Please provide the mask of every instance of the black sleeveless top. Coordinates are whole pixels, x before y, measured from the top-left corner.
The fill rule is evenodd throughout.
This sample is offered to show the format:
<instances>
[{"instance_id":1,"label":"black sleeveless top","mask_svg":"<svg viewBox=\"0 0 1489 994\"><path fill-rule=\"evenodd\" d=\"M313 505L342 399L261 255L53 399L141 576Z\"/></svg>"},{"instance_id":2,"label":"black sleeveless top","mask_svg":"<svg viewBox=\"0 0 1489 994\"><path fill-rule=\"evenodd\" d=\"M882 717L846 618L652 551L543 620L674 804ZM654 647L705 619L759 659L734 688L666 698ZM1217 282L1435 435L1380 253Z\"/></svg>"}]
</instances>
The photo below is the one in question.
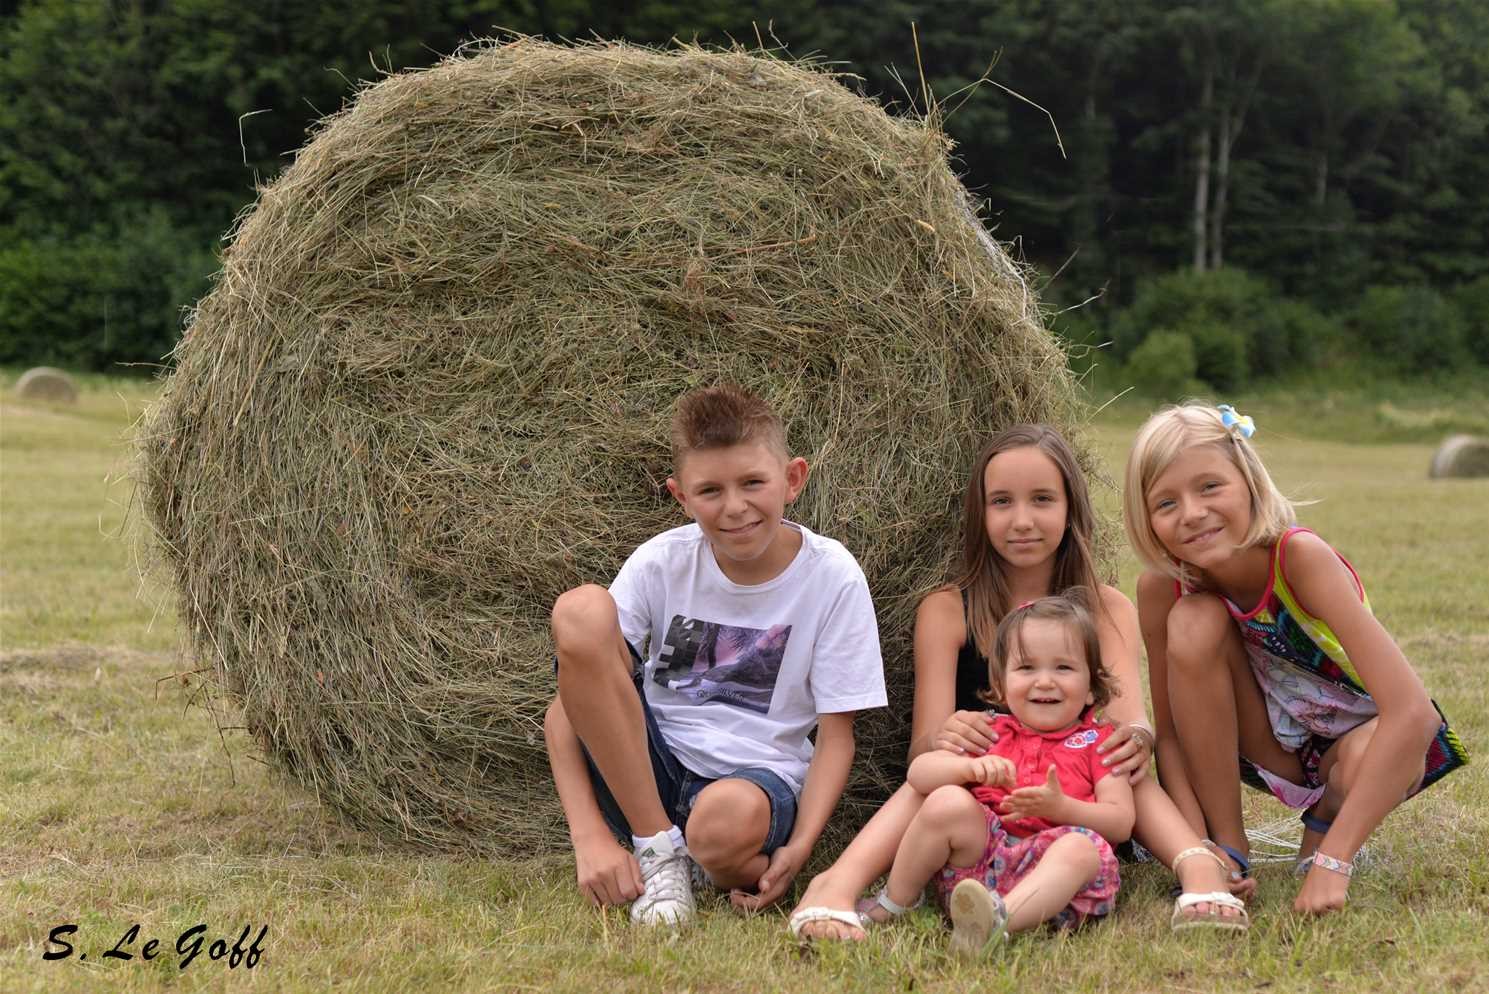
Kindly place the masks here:
<instances>
[{"instance_id":1,"label":"black sleeveless top","mask_svg":"<svg viewBox=\"0 0 1489 994\"><path fill-rule=\"evenodd\" d=\"M988 677L989 662L978 650L967 619L968 609L967 591L962 591L961 595L966 633L965 642L957 657L955 684L955 710L983 711L992 709L992 705L978 696L979 692L987 692L990 688Z\"/></svg>"}]
</instances>

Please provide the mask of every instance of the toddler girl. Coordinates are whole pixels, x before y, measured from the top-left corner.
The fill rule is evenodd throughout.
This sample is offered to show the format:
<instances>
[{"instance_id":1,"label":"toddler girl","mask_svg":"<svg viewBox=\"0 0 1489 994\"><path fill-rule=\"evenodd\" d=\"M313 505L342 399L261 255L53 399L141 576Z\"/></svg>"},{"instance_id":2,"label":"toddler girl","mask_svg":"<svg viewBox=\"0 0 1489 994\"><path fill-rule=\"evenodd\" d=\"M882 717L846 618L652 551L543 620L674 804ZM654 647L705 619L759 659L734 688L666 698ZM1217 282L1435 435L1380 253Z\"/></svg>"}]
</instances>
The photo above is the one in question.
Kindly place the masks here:
<instances>
[{"instance_id":1,"label":"toddler girl","mask_svg":"<svg viewBox=\"0 0 1489 994\"><path fill-rule=\"evenodd\" d=\"M934 875L939 897L953 922L952 948L962 954L976 953L1007 931L1023 931L1048 920L1067 928L1111 911L1120 880L1111 845L1129 838L1135 818L1132 788L1126 776L1113 776L1096 750L1113 728L1095 723L1092 711L1106 703L1111 690L1083 588L1020 605L997 628L989 676L992 694L1013 713L995 718L996 742L983 754L940 748L920 754L910 765L907 781L925 799L901 840L886 884L875 900L893 916L904 912Z\"/></svg>"}]
</instances>

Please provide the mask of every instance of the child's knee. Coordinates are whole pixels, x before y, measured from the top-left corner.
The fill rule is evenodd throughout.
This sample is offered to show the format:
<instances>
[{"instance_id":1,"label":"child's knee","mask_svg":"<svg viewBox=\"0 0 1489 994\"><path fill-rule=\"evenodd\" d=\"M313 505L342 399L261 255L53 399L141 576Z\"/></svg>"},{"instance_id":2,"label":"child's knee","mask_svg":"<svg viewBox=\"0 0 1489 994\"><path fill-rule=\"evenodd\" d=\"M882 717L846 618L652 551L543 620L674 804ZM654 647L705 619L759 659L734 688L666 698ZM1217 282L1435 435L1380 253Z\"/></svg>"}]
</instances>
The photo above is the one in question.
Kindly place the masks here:
<instances>
[{"instance_id":1,"label":"child's knee","mask_svg":"<svg viewBox=\"0 0 1489 994\"><path fill-rule=\"evenodd\" d=\"M1205 594L1192 594L1182 598L1173 605L1167 620L1167 645L1166 654L1170 665L1186 670L1205 669L1220 673L1224 668L1216 666L1216 658L1226 639L1233 634L1234 627L1226 607L1218 597Z\"/></svg>"},{"instance_id":2,"label":"child's knee","mask_svg":"<svg viewBox=\"0 0 1489 994\"><path fill-rule=\"evenodd\" d=\"M1059 852L1059 858L1079 872L1088 877L1094 877L1099 873L1101 866L1101 854L1097 844L1091 837L1081 832L1072 831L1063 835L1051 844L1049 853Z\"/></svg>"},{"instance_id":3,"label":"child's knee","mask_svg":"<svg viewBox=\"0 0 1489 994\"><path fill-rule=\"evenodd\" d=\"M970 791L960 785L946 785L937 788L928 795L916 817L925 825L938 828L949 828L969 821L974 817L985 819L983 808Z\"/></svg>"},{"instance_id":4,"label":"child's knee","mask_svg":"<svg viewBox=\"0 0 1489 994\"><path fill-rule=\"evenodd\" d=\"M605 588L591 583L566 591L555 600L551 615L552 631L556 647L561 657L612 643L619 630L618 613L614 600Z\"/></svg>"},{"instance_id":5,"label":"child's knee","mask_svg":"<svg viewBox=\"0 0 1489 994\"><path fill-rule=\"evenodd\" d=\"M742 865L762 851L770 826L770 801L762 789L744 780L726 779L711 784L700 793L688 817L685 831L690 854L714 876Z\"/></svg>"}]
</instances>

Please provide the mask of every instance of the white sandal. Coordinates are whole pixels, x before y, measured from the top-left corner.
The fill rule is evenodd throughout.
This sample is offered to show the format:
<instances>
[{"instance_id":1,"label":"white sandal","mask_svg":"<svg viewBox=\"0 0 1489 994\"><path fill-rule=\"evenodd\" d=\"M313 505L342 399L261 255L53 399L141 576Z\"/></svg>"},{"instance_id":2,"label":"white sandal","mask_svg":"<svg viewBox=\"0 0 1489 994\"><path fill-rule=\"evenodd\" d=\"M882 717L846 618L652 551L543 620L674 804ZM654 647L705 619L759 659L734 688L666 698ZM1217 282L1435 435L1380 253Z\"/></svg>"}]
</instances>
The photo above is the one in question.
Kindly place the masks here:
<instances>
[{"instance_id":1,"label":"white sandal","mask_svg":"<svg viewBox=\"0 0 1489 994\"><path fill-rule=\"evenodd\" d=\"M865 928L886 923L877 921L870 915L874 907L882 908L889 916L890 921L922 906L924 902L924 891L923 889L912 904L900 905L887 895L887 885L880 888L872 898L860 901L856 906L856 912L862 920Z\"/></svg>"},{"instance_id":2,"label":"white sandal","mask_svg":"<svg viewBox=\"0 0 1489 994\"><path fill-rule=\"evenodd\" d=\"M1194 928L1209 927L1240 932L1249 931L1249 915L1243 902L1228 892L1212 892L1208 893L1183 893L1176 900L1170 923L1172 931L1179 932ZM1191 909L1201 904L1207 904L1211 907L1208 913L1189 913ZM1222 906L1237 910L1237 915L1223 915L1219 910Z\"/></svg>"},{"instance_id":3,"label":"white sandal","mask_svg":"<svg viewBox=\"0 0 1489 994\"><path fill-rule=\"evenodd\" d=\"M1249 915L1243 901L1228 892L1195 893L1183 892L1176 898L1170 921L1172 931L1177 932L1199 927L1209 927L1240 932L1249 931ZM1186 859L1199 855L1203 855L1215 860L1225 874L1232 872L1224 860L1209 847L1201 845L1182 850L1173 860L1171 868L1177 878L1179 865ZM1208 913L1191 913L1191 909L1201 904L1209 905ZM1221 907L1237 910L1236 915L1225 915L1220 912Z\"/></svg>"},{"instance_id":4,"label":"white sandal","mask_svg":"<svg viewBox=\"0 0 1489 994\"><path fill-rule=\"evenodd\" d=\"M798 909L789 917L788 926L793 937L801 942L813 941L812 937L804 937L801 930L808 924L820 922L833 922L851 927L866 932L866 926L859 912L820 906L811 906Z\"/></svg>"}]
</instances>

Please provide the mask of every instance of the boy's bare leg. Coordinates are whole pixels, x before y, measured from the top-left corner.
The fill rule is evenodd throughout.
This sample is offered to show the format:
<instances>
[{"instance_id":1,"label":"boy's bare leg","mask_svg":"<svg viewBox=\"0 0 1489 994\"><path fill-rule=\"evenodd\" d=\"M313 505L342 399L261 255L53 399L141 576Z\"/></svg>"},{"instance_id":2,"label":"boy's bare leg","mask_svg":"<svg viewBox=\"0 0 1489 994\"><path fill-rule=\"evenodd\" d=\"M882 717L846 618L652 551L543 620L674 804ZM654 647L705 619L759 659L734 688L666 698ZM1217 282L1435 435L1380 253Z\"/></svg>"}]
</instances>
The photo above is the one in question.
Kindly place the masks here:
<instances>
[{"instance_id":1,"label":"boy's bare leg","mask_svg":"<svg viewBox=\"0 0 1489 994\"><path fill-rule=\"evenodd\" d=\"M632 659L620 630L616 605L607 590L593 584L567 591L556 600L552 614L552 628L558 659L559 698L571 728L585 746L636 837L646 837L667 830L672 824L661 803L651 765L643 714L632 678Z\"/></svg>"},{"instance_id":2,"label":"boy's bare leg","mask_svg":"<svg viewBox=\"0 0 1489 994\"><path fill-rule=\"evenodd\" d=\"M686 837L689 853L706 872L715 886L724 890L754 887L769 866L769 859L762 851L770 826L770 801L764 790L752 782L737 778L725 778L713 782L699 792L687 820Z\"/></svg>"},{"instance_id":3,"label":"boy's bare leg","mask_svg":"<svg viewBox=\"0 0 1489 994\"><path fill-rule=\"evenodd\" d=\"M811 880L797 905L797 910L812 907L825 907L851 912L863 890L890 868L905 832L924 802L924 796L907 784L901 786L870 819L830 867ZM806 924L801 930L804 937L812 939L863 939L865 932L838 922L820 921Z\"/></svg>"},{"instance_id":4,"label":"boy's bare leg","mask_svg":"<svg viewBox=\"0 0 1489 994\"><path fill-rule=\"evenodd\" d=\"M1052 843L1035 866L1004 898L1009 912L1008 931L1012 933L1034 928L1056 915L1100 872L1100 855L1094 842L1082 833L1072 832L1061 836Z\"/></svg>"},{"instance_id":5,"label":"boy's bare leg","mask_svg":"<svg viewBox=\"0 0 1489 994\"><path fill-rule=\"evenodd\" d=\"M1189 595L1175 603L1168 618L1167 673L1170 702L1190 786L1202 810L1209 837L1244 854L1249 851L1241 808L1238 754L1287 779L1300 783L1303 774L1297 756L1283 749L1272 734L1264 700L1246 659L1244 646L1223 602L1212 595Z\"/></svg>"},{"instance_id":6,"label":"boy's bare leg","mask_svg":"<svg viewBox=\"0 0 1489 994\"><path fill-rule=\"evenodd\" d=\"M629 903L641 895L644 885L639 865L631 851L616 842L599 808L579 741L567 719L560 700L556 696L545 714L544 735L555 784L568 825L575 853L577 882L582 893L595 905L605 906Z\"/></svg>"},{"instance_id":7,"label":"boy's bare leg","mask_svg":"<svg viewBox=\"0 0 1489 994\"><path fill-rule=\"evenodd\" d=\"M965 787L944 785L929 794L904 833L886 883L886 896L895 903L907 907L915 903L928 883L943 866L971 867L975 865L985 852L988 838L987 816L983 807Z\"/></svg>"}]
</instances>

